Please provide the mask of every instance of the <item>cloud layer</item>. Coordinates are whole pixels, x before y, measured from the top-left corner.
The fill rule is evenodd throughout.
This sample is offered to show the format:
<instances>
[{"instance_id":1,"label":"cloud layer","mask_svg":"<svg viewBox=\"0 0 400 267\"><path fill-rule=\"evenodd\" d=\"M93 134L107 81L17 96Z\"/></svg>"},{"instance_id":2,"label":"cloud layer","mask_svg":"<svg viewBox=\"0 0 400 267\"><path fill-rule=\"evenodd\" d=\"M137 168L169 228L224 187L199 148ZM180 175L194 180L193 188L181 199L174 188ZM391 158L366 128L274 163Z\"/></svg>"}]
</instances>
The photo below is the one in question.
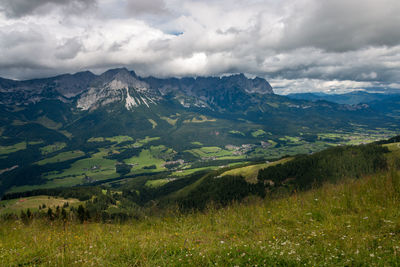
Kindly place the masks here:
<instances>
[{"instance_id":1,"label":"cloud layer","mask_svg":"<svg viewBox=\"0 0 400 267\"><path fill-rule=\"evenodd\" d=\"M97 73L112 67L125 66L145 76L150 75L158 76L217 75L240 72L264 77L274 82L282 92L319 90L323 91L336 90L336 85L345 90L382 86L398 83L400 78L400 15L400 0L325 0L252 0L248 1L230 0L213 1L185 0L140 0L136 1L122 0L2 0L0 7L0 76L21 79L46 76L89 69Z\"/></svg>"}]
</instances>

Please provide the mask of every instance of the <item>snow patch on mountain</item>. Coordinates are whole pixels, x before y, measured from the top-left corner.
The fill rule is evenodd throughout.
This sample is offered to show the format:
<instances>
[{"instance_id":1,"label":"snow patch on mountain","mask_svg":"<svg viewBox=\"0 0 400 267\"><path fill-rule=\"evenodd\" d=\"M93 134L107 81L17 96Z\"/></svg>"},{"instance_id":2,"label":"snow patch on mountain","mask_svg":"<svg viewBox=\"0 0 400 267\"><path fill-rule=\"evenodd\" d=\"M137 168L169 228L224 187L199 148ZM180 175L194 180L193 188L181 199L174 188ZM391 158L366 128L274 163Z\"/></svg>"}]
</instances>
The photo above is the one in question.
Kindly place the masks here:
<instances>
[{"instance_id":1,"label":"snow patch on mountain","mask_svg":"<svg viewBox=\"0 0 400 267\"><path fill-rule=\"evenodd\" d=\"M126 102L125 107L129 110L134 107L138 106L138 103L136 103L135 98L134 98L130 96L128 87L126 87L126 94L127 94L125 102Z\"/></svg>"}]
</instances>

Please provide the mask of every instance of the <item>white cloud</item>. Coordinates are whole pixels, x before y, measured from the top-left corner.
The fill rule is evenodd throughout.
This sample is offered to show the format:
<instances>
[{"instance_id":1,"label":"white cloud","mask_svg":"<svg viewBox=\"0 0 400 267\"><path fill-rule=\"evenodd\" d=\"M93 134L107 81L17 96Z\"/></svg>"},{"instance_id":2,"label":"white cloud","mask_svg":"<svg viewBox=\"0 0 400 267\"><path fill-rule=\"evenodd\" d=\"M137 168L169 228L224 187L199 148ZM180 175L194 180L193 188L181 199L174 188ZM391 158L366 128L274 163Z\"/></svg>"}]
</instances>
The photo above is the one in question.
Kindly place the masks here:
<instances>
[{"instance_id":1,"label":"white cloud","mask_svg":"<svg viewBox=\"0 0 400 267\"><path fill-rule=\"evenodd\" d=\"M83 0L62 1L54 0L4 0L0 5L0 76L16 78L30 78L88 69L97 72L113 67L124 66L135 69L139 74L160 76L213 75L242 72L274 80L277 87L283 80L292 86L282 90L333 90L348 90L376 83L397 83L400 78L400 16L400 2L396 0L355 0L351 1L339 0L332 1L306 0L253 0L249 1L229 0L213 1L183 0L142 0L138 1L118 0L87 1ZM323 83L332 80L337 86Z\"/></svg>"}]
</instances>

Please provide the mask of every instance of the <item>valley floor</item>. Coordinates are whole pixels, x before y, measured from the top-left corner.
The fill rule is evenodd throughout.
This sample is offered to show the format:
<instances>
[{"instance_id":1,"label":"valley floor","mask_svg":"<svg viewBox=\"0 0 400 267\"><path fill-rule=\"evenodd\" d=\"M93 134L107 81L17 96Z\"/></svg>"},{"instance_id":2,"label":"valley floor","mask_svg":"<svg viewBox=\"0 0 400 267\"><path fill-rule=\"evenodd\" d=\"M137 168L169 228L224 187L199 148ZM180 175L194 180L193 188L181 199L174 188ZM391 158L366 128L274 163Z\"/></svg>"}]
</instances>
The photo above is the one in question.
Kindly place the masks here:
<instances>
[{"instance_id":1,"label":"valley floor","mask_svg":"<svg viewBox=\"0 0 400 267\"><path fill-rule=\"evenodd\" d=\"M283 193L279 198L263 200L252 198L241 204L234 204L221 210L210 207L205 213L196 212L184 215L172 212L163 218L152 217L124 224L107 224L91 223L85 224L67 223L64 230L62 223L37 220L26 226L20 221L0 222L0 266L214 266L400 266L400 176L393 171L355 180L348 180L336 185L326 184L321 188L288 196Z\"/></svg>"}]
</instances>

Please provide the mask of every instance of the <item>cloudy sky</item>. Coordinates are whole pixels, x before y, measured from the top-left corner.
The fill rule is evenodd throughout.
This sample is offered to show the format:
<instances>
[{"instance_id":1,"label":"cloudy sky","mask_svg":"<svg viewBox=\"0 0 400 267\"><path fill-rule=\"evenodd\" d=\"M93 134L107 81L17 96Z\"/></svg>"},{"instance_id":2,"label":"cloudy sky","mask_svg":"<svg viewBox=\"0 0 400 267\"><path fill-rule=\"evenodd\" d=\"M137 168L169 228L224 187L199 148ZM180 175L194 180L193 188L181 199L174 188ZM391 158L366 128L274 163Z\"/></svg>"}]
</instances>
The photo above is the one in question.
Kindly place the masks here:
<instances>
[{"instance_id":1,"label":"cloudy sky","mask_svg":"<svg viewBox=\"0 0 400 267\"><path fill-rule=\"evenodd\" d=\"M153 75L158 77L219 75L242 72L250 77L259 76L268 79L278 93L309 91L342 92L361 89L378 90L389 88L400 89L400 0L230 0L33 0L0 0L0 76L15 79L28 79L87 70L99 73L109 68L125 66L143 76Z\"/></svg>"}]
</instances>

